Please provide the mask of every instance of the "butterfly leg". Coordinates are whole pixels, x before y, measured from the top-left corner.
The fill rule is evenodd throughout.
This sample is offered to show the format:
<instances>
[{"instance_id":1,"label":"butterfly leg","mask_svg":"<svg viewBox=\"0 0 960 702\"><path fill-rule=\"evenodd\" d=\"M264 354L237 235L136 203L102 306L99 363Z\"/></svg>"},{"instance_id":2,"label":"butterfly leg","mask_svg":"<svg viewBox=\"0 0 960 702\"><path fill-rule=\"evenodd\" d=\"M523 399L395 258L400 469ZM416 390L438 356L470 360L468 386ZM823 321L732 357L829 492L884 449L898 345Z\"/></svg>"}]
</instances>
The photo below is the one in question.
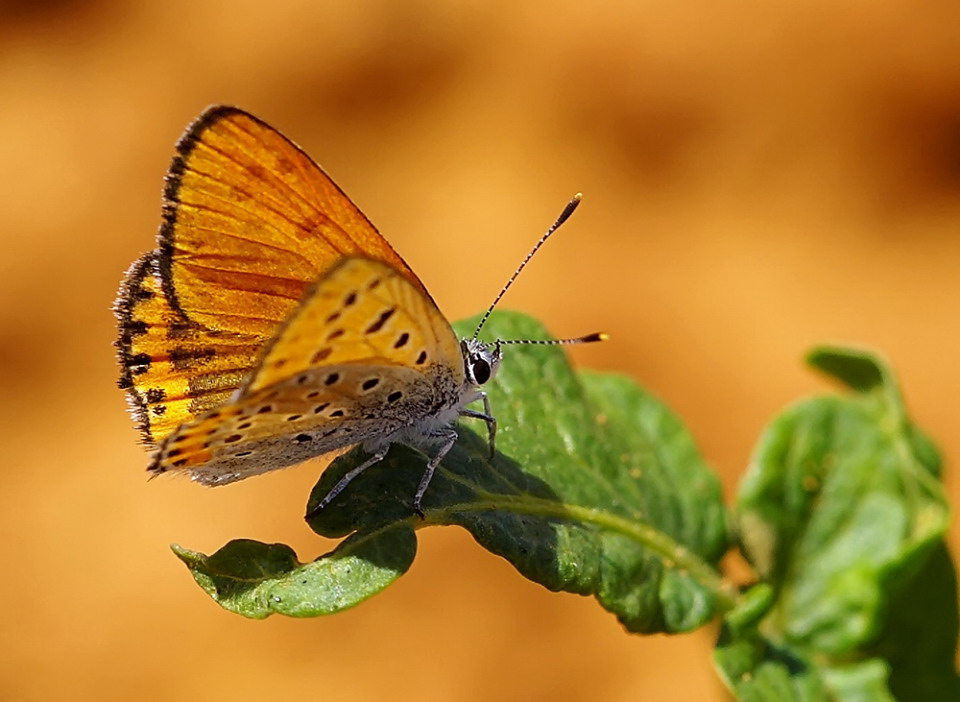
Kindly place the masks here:
<instances>
[{"instance_id":1,"label":"butterfly leg","mask_svg":"<svg viewBox=\"0 0 960 702\"><path fill-rule=\"evenodd\" d=\"M305 515L306 520L315 516L321 511L356 477L370 466L384 459L391 445L388 443L380 447L377 451L361 464L348 472L336 484L321 500L318 504Z\"/></svg>"},{"instance_id":2,"label":"butterfly leg","mask_svg":"<svg viewBox=\"0 0 960 702\"><path fill-rule=\"evenodd\" d=\"M421 501L432 478L436 468L442 460L455 444L458 437L457 432L451 428L438 430L432 437L434 438L443 439L444 442L434 456L427 464L425 471L418 486L413 503L413 510L422 518L426 518L421 508Z\"/></svg>"},{"instance_id":3,"label":"butterfly leg","mask_svg":"<svg viewBox=\"0 0 960 702\"><path fill-rule=\"evenodd\" d=\"M488 438L490 450L490 459L494 457L496 452L495 447L495 439L497 427L496 419L492 414L489 398L486 393L479 393L479 399L482 399L484 406L484 412L482 413L466 408L460 409L460 415L473 418L480 419L486 422L488 430Z\"/></svg>"}]
</instances>

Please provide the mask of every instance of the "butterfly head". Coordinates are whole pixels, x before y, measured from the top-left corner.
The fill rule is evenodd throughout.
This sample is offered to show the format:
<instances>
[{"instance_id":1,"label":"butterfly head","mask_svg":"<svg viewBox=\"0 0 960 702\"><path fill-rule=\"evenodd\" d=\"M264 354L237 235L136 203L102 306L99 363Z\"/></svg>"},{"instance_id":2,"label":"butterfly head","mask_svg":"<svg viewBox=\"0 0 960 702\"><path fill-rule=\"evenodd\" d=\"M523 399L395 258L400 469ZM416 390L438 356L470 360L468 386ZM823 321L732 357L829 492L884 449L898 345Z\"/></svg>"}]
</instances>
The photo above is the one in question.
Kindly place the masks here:
<instances>
[{"instance_id":1,"label":"butterfly head","mask_svg":"<svg viewBox=\"0 0 960 702\"><path fill-rule=\"evenodd\" d=\"M466 378L470 384L476 387L482 386L495 376L502 360L502 352L500 342L486 343L474 338L468 338L461 341L461 349L464 361Z\"/></svg>"},{"instance_id":2,"label":"butterfly head","mask_svg":"<svg viewBox=\"0 0 960 702\"><path fill-rule=\"evenodd\" d=\"M501 299L525 267L540 248L571 215L579 205L582 195L578 192L569 202L554 223L538 241L500 291L480 320L472 337L465 339L460 343L465 365L465 372L468 383L474 387L480 387L494 377L502 360L502 346L509 344L522 344L555 345L586 343L606 340L606 334L596 333L574 338L537 340L529 339L499 339L491 343L482 342L478 339L480 332Z\"/></svg>"}]
</instances>

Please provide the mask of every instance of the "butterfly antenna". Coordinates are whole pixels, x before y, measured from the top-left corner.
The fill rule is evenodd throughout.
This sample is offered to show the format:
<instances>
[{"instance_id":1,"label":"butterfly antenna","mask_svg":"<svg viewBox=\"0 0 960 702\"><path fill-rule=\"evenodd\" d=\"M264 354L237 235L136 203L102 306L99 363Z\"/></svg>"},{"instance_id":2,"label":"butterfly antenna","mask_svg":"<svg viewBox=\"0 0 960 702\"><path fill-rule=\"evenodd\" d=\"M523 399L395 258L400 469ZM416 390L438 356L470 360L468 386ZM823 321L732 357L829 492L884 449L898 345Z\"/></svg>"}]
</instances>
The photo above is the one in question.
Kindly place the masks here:
<instances>
[{"instance_id":1,"label":"butterfly antenna","mask_svg":"<svg viewBox=\"0 0 960 702\"><path fill-rule=\"evenodd\" d=\"M579 337L562 339L548 339L542 340L528 339L506 340L498 340L494 343L498 345L505 345L510 344L517 345L521 344L544 345L565 345L587 343L606 341L610 337L605 333L601 332L597 332Z\"/></svg>"},{"instance_id":2,"label":"butterfly antenna","mask_svg":"<svg viewBox=\"0 0 960 702\"><path fill-rule=\"evenodd\" d=\"M582 197L582 193L577 193L568 203L554 223L533 247L501 290L483 316L478 325L473 336L476 339L493 310L521 272L540 248L548 239L573 213L580 203ZM574 343L576 340L565 340L566 343ZM554 343L565 343L563 341Z\"/></svg>"}]
</instances>

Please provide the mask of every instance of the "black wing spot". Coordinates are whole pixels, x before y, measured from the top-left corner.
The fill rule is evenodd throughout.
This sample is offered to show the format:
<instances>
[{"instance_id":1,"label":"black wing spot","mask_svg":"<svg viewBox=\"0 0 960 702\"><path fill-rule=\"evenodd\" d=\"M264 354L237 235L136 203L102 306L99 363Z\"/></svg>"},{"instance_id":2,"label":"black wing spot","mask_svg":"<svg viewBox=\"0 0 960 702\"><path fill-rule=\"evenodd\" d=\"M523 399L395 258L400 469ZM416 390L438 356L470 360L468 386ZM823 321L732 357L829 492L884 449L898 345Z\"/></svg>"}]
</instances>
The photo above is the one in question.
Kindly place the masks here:
<instances>
[{"instance_id":1,"label":"black wing spot","mask_svg":"<svg viewBox=\"0 0 960 702\"><path fill-rule=\"evenodd\" d=\"M240 458L248 457L248 456L252 455L253 451L244 451L240 452L236 452L235 457Z\"/></svg>"},{"instance_id":2,"label":"black wing spot","mask_svg":"<svg viewBox=\"0 0 960 702\"><path fill-rule=\"evenodd\" d=\"M307 383L309 379L309 375L307 374L301 374L297 379L296 383L302 385L306 383Z\"/></svg>"},{"instance_id":3,"label":"black wing spot","mask_svg":"<svg viewBox=\"0 0 960 702\"><path fill-rule=\"evenodd\" d=\"M156 416L160 416L164 415L167 409L167 405L158 405L151 408L151 412Z\"/></svg>"},{"instance_id":4,"label":"black wing spot","mask_svg":"<svg viewBox=\"0 0 960 702\"><path fill-rule=\"evenodd\" d=\"M272 405L265 405L261 407L257 410L258 415L259 414L263 414L273 412L274 409Z\"/></svg>"},{"instance_id":5,"label":"black wing spot","mask_svg":"<svg viewBox=\"0 0 960 702\"><path fill-rule=\"evenodd\" d=\"M313 356L312 361L313 364L318 364L324 361L331 355L332 351L332 347L327 347L317 351Z\"/></svg>"},{"instance_id":6,"label":"black wing spot","mask_svg":"<svg viewBox=\"0 0 960 702\"><path fill-rule=\"evenodd\" d=\"M407 344L409 340L410 336L408 332L403 332L397 339L394 344L394 348L397 349L401 348Z\"/></svg>"},{"instance_id":7,"label":"black wing spot","mask_svg":"<svg viewBox=\"0 0 960 702\"><path fill-rule=\"evenodd\" d=\"M340 377L338 373L334 372L327 375L324 381L325 384L329 386L334 384L339 381Z\"/></svg>"},{"instance_id":8,"label":"black wing spot","mask_svg":"<svg viewBox=\"0 0 960 702\"><path fill-rule=\"evenodd\" d=\"M375 278L368 286L367 290L373 290L377 288L381 283L382 282L380 278Z\"/></svg>"},{"instance_id":9,"label":"black wing spot","mask_svg":"<svg viewBox=\"0 0 960 702\"><path fill-rule=\"evenodd\" d=\"M181 467L185 466L188 462L188 459L184 458L176 460L172 463L173 467Z\"/></svg>"},{"instance_id":10,"label":"black wing spot","mask_svg":"<svg viewBox=\"0 0 960 702\"><path fill-rule=\"evenodd\" d=\"M363 390L371 390L379 384L380 380L379 378L371 378L364 381L361 386Z\"/></svg>"},{"instance_id":11,"label":"black wing spot","mask_svg":"<svg viewBox=\"0 0 960 702\"><path fill-rule=\"evenodd\" d=\"M243 436L240 434L234 434L229 436L224 439L224 443L234 443L242 440Z\"/></svg>"},{"instance_id":12,"label":"black wing spot","mask_svg":"<svg viewBox=\"0 0 960 702\"><path fill-rule=\"evenodd\" d=\"M311 441L313 437L311 435L302 433L297 435L294 439L299 443L303 443Z\"/></svg>"},{"instance_id":13,"label":"black wing spot","mask_svg":"<svg viewBox=\"0 0 960 702\"><path fill-rule=\"evenodd\" d=\"M146 372L149 368L152 362L151 356L146 353L138 353L128 359L127 364L132 370L133 373L138 375Z\"/></svg>"},{"instance_id":14,"label":"black wing spot","mask_svg":"<svg viewBox=\"0 0 960 702\"><path fill-rule=\"evenodd\" d=\"M238 431L239 430L244 430L249 428L252 426L252 422L247 421L237 426Z\"/></svg>"},{"instance_id":15,"label":"black wing spot","mask_svg":"<svg viewBox=\"0 0 960 702\"><path fill-rule=\"evenodd\" d=\"M147 333L149 327L145 321L136 320L132 320L124 323L123 328L128 337L132 337L142 335Z\"/></svg>"},{"instance_id":16,"label":"black wing spot","mask_svg":"<svg viewBox=\"0 0 960 702\"><path fill-rule=\"evenodd\" d=\"M295 421L301 419L303 415L299 414L293 414L295 415L290 415L286 417L286 421L290 422Z\"/></svg>"},{"instance_id":17,"label":"black wing spot","mask_svg":"<svg viewBox=\"0 0 960 702\"><path fill-rule=\"evenodd\" d=\"M330 417L343 417L344 415L344 411L339 409L334 411L330 414Z\"/></svg>"},{"instance_id":18,"label":"black wing spot","mask_svg":"<svg viewBox=\"0 0 960 702\"><path fill-rule=\"evenodd\" d=\"M338 328L329 333L327 337L327 341L331 341L342 336L345 332L344 328Z\"/></svg>"},{"instance_id":19,"label":"black wing spot","mask_svg":"<svg viewBox=\"0 0 960 702\"><path fill-rule=\"evenodd\" d=\"M180 455L182 452L182 450L178 448L170 449L167 453L167 457L170 458Z\"/></svg>"},{"instance_id":20,"label":"black wing spot","mask_svg":"<svg viewBox=\"0 0 960 702\"><path fill-rule=\"evenodd\" d=\"M378 317L365 331L366 334L371 334L380 331L386 323L396 312L396 306L383 311Z\"/></svg>"},{"instance_id":21,"label":"black wing spot","mask_svg":"<svg viewBox=\"0 0 960 702\"><path fill-rule=\"evenodd\" d=\"M313 411L316 415L322 412L328 407L330 403L324 403L315 407Z\"/></svg>"},{"instance_id":22,"label":"black wing spot","mask_svg":"<svg viewBox=\"0 0 960 702\"><path fill-rule=\"evenodd\" d=\"M149 388L146 393L146 399L147 403L152 404L163 402L166 398L166 391L160 388Z\"/></svg>"},{"instance_id":23,"label":"black wing spot","mask_svg":"<svg viewBox=\"0 0 960 702\"><path fill-rule=\"evenodd\" d=\"M331 313L326 319L326 323L332 323L338 320L342 314L339 310Z\"/></svg>"},{"instance_id":24,"label":"black wing spot","mask_svg":"<svg viewBox=\"0 0 960 702\"><path fill-rule=\"evenodd\" d=\"M403 394L401 391L394 391L387 396L387 401L390 403L396 402L402 398Z\"/></svg>"},{"instance_id":25,"label":"black wing spot","mask_svg":"<svg viewBox=\"0 0 960 702\"><path fill-rule=\"evenodd\" d=\"M422 350L418 356L415 362L418 365L423 365L426 361L428 356L426 350Z\"/></svg>"},{"instance_id":26,"label":"black wing spot","mask_svg":"<svg viewBox=\"0 0 960 702\"><path fill-rule=\"evenodd\" d=\"M172 339L181 338L187 335L193 328L190 322L182 320L176 320L169 325L167 332L167 337Z\"/></svg>"},{"instance_id":27,"label":"black wing spot","mask_svg":"<svg viewBox=\"0 0 960 702\"><path fill-rule=\"evenodd\" d=\"M345 307L351 306L356 303L357 299L357 295L356 291L351 291L345 298L343 303Z\"/></svg>"},{"instance_id":28,"label":"black wing spot","mask_svg":"<svg viewBox=\"0 0 960 702\"><path fill-rule=\"evenodd\" d=\"M216 350L211 347L188 349L180 347L175 347L170 354L170 359L174 368L178 370L184 370L189 369L203 363L216 356Z\"/></svg>"},{"instance_id":29,"label":"black wing spot","mask_svg":"<svg viewBox=\"0 0 960 702\"><path fill-rule=\"evenodd\" d=\"M279 369L283 367L286 363L286 359L276 359L272 364L272 365L275 369Z\"/></svg>"}]
</instances>

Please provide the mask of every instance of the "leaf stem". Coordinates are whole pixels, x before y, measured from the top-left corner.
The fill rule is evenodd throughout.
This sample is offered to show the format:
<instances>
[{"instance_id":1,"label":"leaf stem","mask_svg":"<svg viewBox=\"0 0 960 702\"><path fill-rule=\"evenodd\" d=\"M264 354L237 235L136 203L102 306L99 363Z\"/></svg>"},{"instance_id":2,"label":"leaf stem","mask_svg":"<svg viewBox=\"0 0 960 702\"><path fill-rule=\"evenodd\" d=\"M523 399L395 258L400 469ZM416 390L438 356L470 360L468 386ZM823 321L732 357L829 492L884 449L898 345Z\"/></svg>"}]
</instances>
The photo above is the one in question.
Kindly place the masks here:
<instances>
[{"instance_id":1,"label":"leaf stem","mask_svg":"<svg viewBox=\"0 0 960 702\"><path fill-rule=\"evenodd\" d=\"M713 593L721 610L729 611L739 604L739 596L734 586L724 580L721 574L689 549L674 540L664 533L648 525L637 523L603 510L562 503L529 496L490 495L487 499L456 504L436 509L427 509L424 521L417 518L411 521L413 528L420 528L433 525L456 523L451 517L456 513L490 510L507 510L511 512L564 519L591 524L625 536L658 555L669 568L683 571Z\"/></svg>"}]
</instances>

